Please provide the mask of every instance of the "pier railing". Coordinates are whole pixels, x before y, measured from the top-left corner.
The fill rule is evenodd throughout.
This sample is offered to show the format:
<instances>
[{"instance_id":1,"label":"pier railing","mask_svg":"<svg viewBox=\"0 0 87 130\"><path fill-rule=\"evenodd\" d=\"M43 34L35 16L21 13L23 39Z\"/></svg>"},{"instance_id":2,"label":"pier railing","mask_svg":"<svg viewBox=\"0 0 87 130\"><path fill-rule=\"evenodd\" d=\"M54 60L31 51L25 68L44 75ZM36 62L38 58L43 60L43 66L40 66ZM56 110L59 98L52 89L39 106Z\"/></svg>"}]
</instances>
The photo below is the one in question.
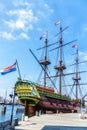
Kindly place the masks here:
<instances>
[{"instance_id":1,"label":"pier railing","mask_svg":"<svg viewBox=\"0 0 87 130\"><path fill-rule=\"evenodd\" d=\"M18 126L18 119L14 119L11 125L11 121L10 120L6 121L0 123L0 130L15 130L14 126L15 127L17 124Z\"/></svg>"}]
</instances>

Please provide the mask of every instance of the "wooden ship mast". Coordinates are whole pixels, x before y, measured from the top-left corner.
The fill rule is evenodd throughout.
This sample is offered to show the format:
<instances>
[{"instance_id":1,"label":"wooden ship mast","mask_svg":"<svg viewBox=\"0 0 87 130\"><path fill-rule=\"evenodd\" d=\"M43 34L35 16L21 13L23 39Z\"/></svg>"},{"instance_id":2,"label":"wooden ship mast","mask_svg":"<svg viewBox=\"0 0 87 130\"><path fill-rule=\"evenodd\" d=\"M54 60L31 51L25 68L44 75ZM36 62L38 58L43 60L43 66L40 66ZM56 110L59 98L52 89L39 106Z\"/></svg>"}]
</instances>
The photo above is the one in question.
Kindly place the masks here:
<instances>
[{"instance_id":1,"label":"wooden ship mast","mask_svg":"<svg viewBox=\"0 0 87 130\"><path fill-rule=\"evenodd\" d=\"M78 40L74 40L65 44L63 44L62 33L64 31L69 27L67 26L66 28L62 29L61 23L60 25L60 32L57 34L60 34L60 38L58 44L59 42L59 46L51 50L51 51L57 49L59 49L59 62L58 60L59 64L53 68L56 69L58 72L58 74L54 76L51 76L51 78L55 77L59 77L59 94L62 95L63 80L63 76L75 74L75 77L73 77L74 83L74 85L63 85L66 86L75 86L76 87L75 98L78 99L78 94L79 88L82 95L82 93L80 87L80 85L86 85L87 83L83 83L81 84L78 82L82 79L79 77L79 73L81 73L86 72L84 71L79 72L79 64L82 63L87 62L87 61L81 62L79 62L79 60L78 55L79 57L78 52L78 48L76 45L75 49L76 47L76 57L75 61L76 61L74 65L75 65L76 69L76 72L67 74L64 74L63 72L66 68L66 67L63 63L63 46L67 46L66 45L76 41Z\"/></svg>"},{"instance_id":2,"label":"wooden ship mast","mask_svg":"<svg viewBox=\"0 0 87 130\"><path fill-rule=\"evenodd\" d=\"M40 61L38 61L38 60L34 54L30 49L30 51L35 58L41 66L44 71L44 88L46 88L46 78L48 77L55 88L57 89L54 83L51 79L51 78L58 77L59 77L59 87L58 85L59 89L59 94L62 95L62 87L65 86L72 86L73 89L73 86L76 86L76 99L78 99L78 90L80 85L84 85L85 84L81 84L78 82L82 79L79 77L79 73L82 73L86 71L83 71L79 72L79 62L78 53L78 49L77 47L76 54L76 63L73 65L76 65L76 72L71 73L67 74L65 74L63 73L66 68L66 67L63 63L63 46L65 46L72 43L73 42L77 41L78 40L73 40L67 43L63 44L62 32L66 30L69 26L68 26L64 28L63 29L60 22L60 29L59 34L58 32L55 36L59 35L60 33L60 38L58 42L55 42L60 44L59 45L59 46L53 49L51 49L51 51L57 49L59 49L59 58L58 65L53 67L55 68L53 69L57 70L58 74L54 76L48 76L47 70L47 66L51 64L52 63L48 60L47 53L48 52L47 48L50 47L50 46L55 44L55 43L51 44L48 45L48 42L47 35L46 33L45 46L37 49L37 50L44 49L45 47L45 52L44 59ZM69 75L73 75L71 74L75 74L75 77L73 78L74 82L74 85L63 85L63 76ZM82 63L84 63L83 61Z\"/></svg>"},{"instance_id":3,"label":"wooden ship mast","mask_svg":"<svg viewBox=\"0 0 87 130\"><path fill-rule=\"evenodd\" d=\"M46 88L46 77L47 73L46 75L47 70L47 66L52 63L48 60L47 53L47 48L48 40L46 36L45 43L45 52L44 59L40 61L39 60L39 64L43 65L44 69L44 88Z\"/></svg>"},{"instance_id":4,"label":"wooden ship mast","mask_svg":"<svg viewBox=\"0 0 87 130\"><path fill-rule=\"evenodd\" d=\"M80 84L79 85L79 81L82 79L79 77L79 72L78 74L79 68L79 63L78 52L78 48L76 47L77 48L76 51L76 73L74 78L73 76L74 83L76 87L76 99L78 99L78 88Z\"/></svg>"},{"instance_id":5,"label":"wooden ship mast","mask_svg":"<svg viewBox=\"0 0 87 130\"><path fill-rule=\"evenodd\" d=\"M58 65L53 68L56 69L59 73L59 94L62 95L62 82L63 70L66 69L65 65L63 65L62 50L63 52L62 48L63 44L62 35L62 27L60 25L60 33L59 46L60 46L59 49L59 67Z\"/></svg>"},{"instance_id":6,"label":"wooden ship mast","mask_svg":"<svg viewBox=\"0 0 87 130\"><path fill-rule=\"evenodd\" d=\"M60 44L59 45L57 48L55 48L51 50L59 49L59 58L58 65L54 66L54 69L57 70L58 74L59 75L54 76L50 76L50 78L57 77L59 77L59 83L58 87L59 87L59 92L58 92L61 96L62 94L63 80L63 76L67 74L63 74L63 72L66 68L66 67L63 63L63 46L64 46L73 42L77 40L74 40L65 44L63 44L62 32L66 30L69 26L65 27L67 28L62 29L61 23L60 26L60 30L58 34L56 36L59 34L60 34L60 38L58 42L55 42ZM47 66L52 63L48 60L47 53L47 48L50 47L50 46L55 44L55 43L51 44L48 45L48 41L47 36L46 34L45 45L45 46L41 48L38 48L38 50L46 48L45 49L45 55L43 60L39 61L39 65L40 63L44 68L45 69L41 68L44 70L44 87L46 87L46 83L47 71ZM53 86L54 84L52 80ZM58 89L58 88L54 87L57 89Z\"/></svg>"}]
</instances>

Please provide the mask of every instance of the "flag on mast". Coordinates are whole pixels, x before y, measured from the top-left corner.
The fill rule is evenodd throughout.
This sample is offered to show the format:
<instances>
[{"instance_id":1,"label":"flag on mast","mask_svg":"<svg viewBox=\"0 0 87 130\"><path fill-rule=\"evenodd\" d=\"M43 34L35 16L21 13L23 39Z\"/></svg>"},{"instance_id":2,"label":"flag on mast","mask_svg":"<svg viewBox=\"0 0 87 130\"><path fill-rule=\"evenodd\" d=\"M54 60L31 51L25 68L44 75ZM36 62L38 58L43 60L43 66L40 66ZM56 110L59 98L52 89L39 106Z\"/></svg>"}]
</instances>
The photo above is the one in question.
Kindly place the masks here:
<instances>
[{"instance_id":1,"label":"flag on mast","mask_svg":"<svg viewBox=\"0 0 87 130\"><path fill-rule=\"evenodd\" d=\"M40 36L40 40L45 37L46 37L47 33L46 32L44 33Z\"/></svg>"},{"instance_id":2,"label":"flag on mast","mask_svg":"<svg viewBox=\"0 0 87 130\"><path fill-rule=\"evenodd\" d=\"M3 70L0 70L1 75L4 75L10 72L16 71L16 62L10 66L7 67L2 69Z\"/></svg>"},{"instance_id":3,"label":"flag on mast","mask_svg":"<svg viewBox=\"0 0 87 130\"><path fill-rule=\"evenodd\" d=\"M75 44L71 47L73 48L77 48L77 44Z\"/></svg>"},{"instance_id":4,"label":"flag on mast","mask_svg":"<svg viewBox=\"0 0 87 130\"><path fill-rule=\"evenodd\" d=\"M61 22L62 21L58 20L53 24L57 25L61 23Z\"/></svg>"}]
</instances>

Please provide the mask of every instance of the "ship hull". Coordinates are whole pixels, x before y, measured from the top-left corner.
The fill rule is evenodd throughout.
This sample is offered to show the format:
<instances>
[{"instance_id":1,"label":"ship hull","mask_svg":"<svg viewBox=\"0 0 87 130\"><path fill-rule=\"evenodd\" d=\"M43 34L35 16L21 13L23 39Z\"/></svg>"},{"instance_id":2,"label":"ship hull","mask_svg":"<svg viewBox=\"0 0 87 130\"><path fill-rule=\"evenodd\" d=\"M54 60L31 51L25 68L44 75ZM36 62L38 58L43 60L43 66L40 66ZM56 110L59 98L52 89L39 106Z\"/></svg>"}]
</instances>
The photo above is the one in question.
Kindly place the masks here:
<instances>
[{"instance_id":1,"label":"ship hull","mask_svg":"<svg viewBox=\"0 0 87 130\"><path fill-rule=\"evenodd\" d=\"M46 95L41 95L41 98L39 102L36 106L37 106L38 109L39 107L39 112L41 109L42 113L46 113L50 111L54 113L60 113L61 112L66 113L71 112L71 107L70 109L68 105L69 103L68 101L68 104L66 100L64 104L63 102L65 101L62 100L48 97L44 96Z\"/></svg>"},{"instance_id":2,"label":"ship hull","mask_svg":"<svg viewBox=\"0 0 87 130\"><path fill-rule=\"evenodd\" d=\"M20 101L25 107L25 112L24 110L25 115L35 115L37 113L50 113L48 112L54 113L58 113L62 112L64 113L77 112L77 109L81 108L80 107L80 103L78 102L76 103L72 102L70 98L64 95L62 95L62 96L56 93L55 92L55 91L51 89L47 89L30 82L26 82L22 81L21 82L17 82L15 86L15 89L17 93L18 97Z\"/></svg>"}]
</instances>

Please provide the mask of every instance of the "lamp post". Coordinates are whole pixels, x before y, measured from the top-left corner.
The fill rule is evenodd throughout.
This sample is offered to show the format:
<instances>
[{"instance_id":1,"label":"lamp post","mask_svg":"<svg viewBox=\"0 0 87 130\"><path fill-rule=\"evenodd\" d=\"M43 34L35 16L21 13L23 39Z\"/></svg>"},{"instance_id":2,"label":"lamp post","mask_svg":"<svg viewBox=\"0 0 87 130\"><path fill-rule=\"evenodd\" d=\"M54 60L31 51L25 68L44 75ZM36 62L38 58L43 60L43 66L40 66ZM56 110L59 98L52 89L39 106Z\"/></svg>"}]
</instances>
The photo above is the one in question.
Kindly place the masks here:
<instances>
[{"instance_id":1,"label":"lamp post","mask_svg":"<svg viewBox=\"0 0 87 130\"><path fill-rule=\"evenodd\" d=\"M16 97L15 87L14 89L13 96L11 93L10 97L11 95L11 99L13 97L12 107L11 114L11 118L10 121L12 126L13 115L14 107L15 95Z\"/></svg>"},{"instance_id":2,"label":"lamp post","mask_svg":"<svg viewBox=\"0 0 87 130\"><path fill-rule=\"evenodd\" d=\"M82 107L83 100L87 95L86 93L81 99L81 118L83 116Z\"/></svg>"},{"instance_id":3,"label":"lamp post","mask_svg":"<svg viewBox=\"0 0 87 130\"><path fill-rule=\"evenodd\" d=\"M82 102L83 98L81 98L81 118L82 116Z\"/></svg>"}]
</instances>

